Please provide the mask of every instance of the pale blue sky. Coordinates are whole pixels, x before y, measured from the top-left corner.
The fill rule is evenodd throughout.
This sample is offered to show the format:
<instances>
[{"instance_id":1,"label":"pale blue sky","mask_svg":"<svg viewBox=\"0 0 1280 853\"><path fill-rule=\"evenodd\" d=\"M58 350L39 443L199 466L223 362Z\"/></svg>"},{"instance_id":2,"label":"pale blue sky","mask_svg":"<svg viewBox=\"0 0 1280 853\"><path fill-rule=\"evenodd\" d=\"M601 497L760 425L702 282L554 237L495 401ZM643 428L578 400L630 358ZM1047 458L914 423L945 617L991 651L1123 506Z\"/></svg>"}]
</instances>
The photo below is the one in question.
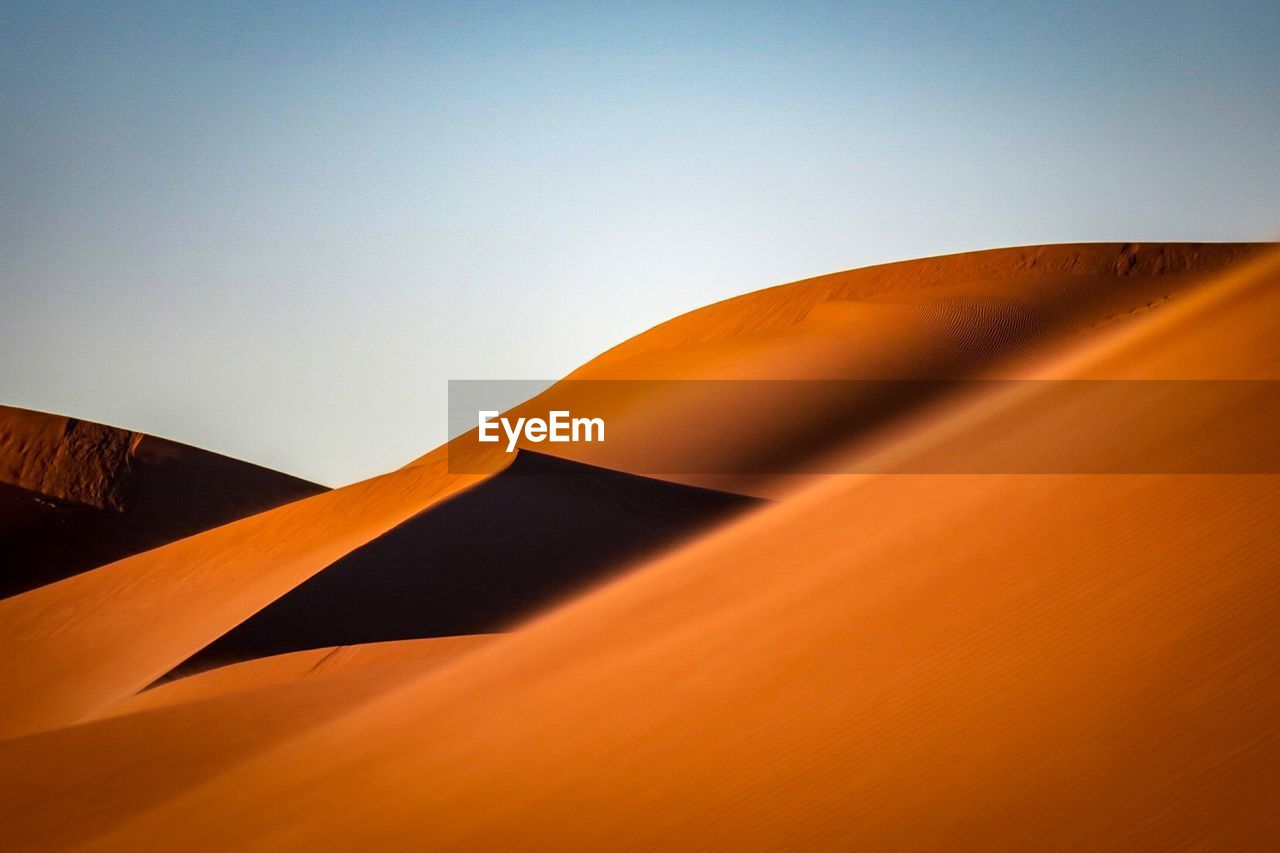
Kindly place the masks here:
<instances>
[{"instance_id":1,"label":"pale blue sky","mask_svg":"<svg viewBox=\"0 0 1280 853\"><path fill-rule=\"evenodd\" d=\"M0 3L0 401L154 432L337 485L400 465L445 439L446 379L557 377L614 343L678 312L762 286L870 263L1004 245L1087 240L1248 240L1280 237L1280 2L1231 3L329 3Z\"/></svg>"}]
</instances>

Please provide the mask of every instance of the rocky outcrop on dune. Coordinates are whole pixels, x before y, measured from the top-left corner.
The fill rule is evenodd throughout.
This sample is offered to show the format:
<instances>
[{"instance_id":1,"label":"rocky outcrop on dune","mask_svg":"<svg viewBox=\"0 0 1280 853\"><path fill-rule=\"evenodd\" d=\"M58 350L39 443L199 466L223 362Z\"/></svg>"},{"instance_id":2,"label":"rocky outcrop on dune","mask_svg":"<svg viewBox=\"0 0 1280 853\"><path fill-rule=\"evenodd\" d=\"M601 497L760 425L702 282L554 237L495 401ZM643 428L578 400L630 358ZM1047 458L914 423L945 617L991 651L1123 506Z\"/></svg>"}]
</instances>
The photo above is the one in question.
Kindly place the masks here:
<instances>
[{"instance_id":1,"label":"rocky outcrop on dune","mask_svg":"<svg viewBox=\"0 0 1280 853\"><path fill-rule=\"evenodd\" d=\"M321 486L281 473L160 438L77 419L0 406L0 548L5 568L0 574L0 596L13 595L169 542L325 490Z\"/></svg>"}]
</instances>

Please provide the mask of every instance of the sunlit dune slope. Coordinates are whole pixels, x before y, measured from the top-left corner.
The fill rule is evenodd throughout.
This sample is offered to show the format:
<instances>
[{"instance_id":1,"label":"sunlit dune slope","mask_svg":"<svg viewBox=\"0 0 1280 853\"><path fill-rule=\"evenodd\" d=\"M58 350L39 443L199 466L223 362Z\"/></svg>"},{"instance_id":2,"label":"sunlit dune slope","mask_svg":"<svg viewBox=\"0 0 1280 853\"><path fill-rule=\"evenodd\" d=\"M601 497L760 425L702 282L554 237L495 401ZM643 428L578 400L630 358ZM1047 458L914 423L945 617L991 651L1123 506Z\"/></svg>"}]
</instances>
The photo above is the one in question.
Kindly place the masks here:
<instances>
[{"instance_id":1,"label":"sunlit dune slope","mask_svg":"<svg viewBox=\"0 0 1280 853\"><path fill-rule=\"evenodd\" d=\"M0 575L0 597L12 595L258 512L325 491L324 487L270 470L160 438L69 418L0 406L0 551L5 557Z\"/></svg>"},{"instance_id":2,"label":"sunlit dune slope","mask_svg":"<svg viewBox=\"0 0 1280 853\"><path fill-rule=\"evenodd\" d=\"M1005 313L1004 328L1051 318L1046 311L1092 325L1112 322L1176 297L1186 285L1270 250L1270 244L1190 243L1090 243L1002 248L904 261L850 270L752 292L688 312L619 344L573 373L567 378L623 377L656 378L655 370L641 359L667 364L683 378L690 373L689 360L702 370L722 353L706 346L721 343L760 347L776 341L771 336L791 330L806 332L808 322L829 320L858 306L912 306L944 323L949 314L970 306ZM1007 363L1019 356L980 329L957 329L953 336L932 345L955 347L931 372L961 369L967 364ZM831 378L880 375L891 355L877 353L865 362L843 365ZM751 375L788 379L789 364L756 365ZM911 341L897 340L898 345L912 347ZM691 353L702 353L704 358L690 359Z\"/></svg>"},{"instance_id":3,"label":"sunlit dune slope","mask_svg":"<svg viewBox=\"0 0 1280 853\"><path fill-rule=\"evenodd\" d=\"M634 476L522 451L511 465L487 481L430 508L338 560L208 646L179 669L183 672L302 649L487 632L501 629L607 573L760 503L754 499Z\"/></svg>"},{"instance_id":4,"label":"sunlit dune slope","mask_svg":"<svg viewBox=\"0 0 1280 853\"><path fill-rule=\"evenodd\" d=\"M265 749L284 732L300 733L483 645L490 637L475 636L412 641L319 652L320 660L308 662L309 653L255 661L196 676L143 694L113 711L114 718L0 742L0 821L4 826L4 849L59 849L115 827L139 810L154 807L180 792ZM76 819L51 822L56 802L75 809ZM37 811L24 807L29 798L48 804ZM43 768L37 776L25 775L31 761ZM94 793L82 800L87 785Z\"/></svg>"},{"instance_id":5,"label":"sunlit dune slope","mask_svg":"<svg viewBox=\"0 0 1280 853\"><path fill-rule=\"evenodd\" d=\"M129 697L102 710L95 718L116 716L270 686L287 684L304 679L322 678L351 671L379 668L385 665L398 666L407 674L425 670L427 666L443 663L487 643L497 634L471 634L457 636L395 641L311 649L249 660L220 667L162 684Z\"/></svg>"},{"instance_id":6,"label":"sunlit dune slope","mask_svg":"<svg viewBox=\"0 0 1280 853\"><path fill-rule=\"evenodd\" d=\"M390 693L299 734L282 726L277 743L95 837L90 849L160 849L178 840L201 848L664 849L1274 849L1279 846L1280 684L1280 537L1275 524L1280 476L993 475L838 476L717 531ZM1179 304L1068 356L1041 375L1280 379L1280 260L1277 256L1224 276ZM1019 430L1026 443L1064 441L1040 428L1055 413L991 422L986 418L1035 403L987 399L951 412L912 453L926 453L940 440L954 453L984 453L999 427ZM23 843L32 848L77 820L73 811L33 796ZM1116 407L1077 421L1067 443L1081 454L1132 415ZM1213 429L1255 414L1237 407L1196 415L1208 433L1188 453L1213 449ZM39 750L30 752L19 773L42 774ZM145 766L117 778L155 786ZM87 786L66 793L70 803L89 798ZM1046 382L1043 407L1059 405Z\"/></svg>"},{"instance_id":7,"label":"sunlit dune slope","mask_svg":"<svg viewBox=\"0 0 1280 853\"><path fill-rule=\"evenodd\" d=\"M511 416L543 415L551 408L604 417L610 430L606 443L566 445L550 450L591 464L715 488L775 497L803 482L792 474L835 444L857 435L874 436L931 402L929 385L885 400L873 384L742 381L708 385L707 380L922 380L1029 376L1043 359L1176 302L1206 279L1266 249L1256 244L1114 244L1054 245L993 250L908 261L843 272L747 294L682 315L622 343L572 373L567 379L512 412ZM481 449L471 433L455 443L455 470L474 470L465 463L467 448ZM702 380L688 384L661 380Z\"/></svg>"}]
</instances>

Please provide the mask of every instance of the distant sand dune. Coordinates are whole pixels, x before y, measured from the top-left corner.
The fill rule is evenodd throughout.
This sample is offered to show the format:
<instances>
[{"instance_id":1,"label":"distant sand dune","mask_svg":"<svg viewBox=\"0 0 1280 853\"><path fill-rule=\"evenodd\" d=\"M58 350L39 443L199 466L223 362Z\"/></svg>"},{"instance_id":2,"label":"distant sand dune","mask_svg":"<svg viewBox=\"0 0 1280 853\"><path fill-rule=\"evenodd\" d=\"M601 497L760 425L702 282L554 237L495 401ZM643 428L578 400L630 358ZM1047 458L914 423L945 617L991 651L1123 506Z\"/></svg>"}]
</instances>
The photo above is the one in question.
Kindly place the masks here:
<instances>
[{"instance_id":1,"label":"distant sand dune","mask_svg":"<svg viewBox=\"0 0 1280 853\"><path fill-rule=\"evenodd\" d=\"M167 440L74 419L0 406L0 547L6 558L0 575L0 597L16 594L258 512L324 491L324 487L260 467Z\"/></svg>"}]
</instances>

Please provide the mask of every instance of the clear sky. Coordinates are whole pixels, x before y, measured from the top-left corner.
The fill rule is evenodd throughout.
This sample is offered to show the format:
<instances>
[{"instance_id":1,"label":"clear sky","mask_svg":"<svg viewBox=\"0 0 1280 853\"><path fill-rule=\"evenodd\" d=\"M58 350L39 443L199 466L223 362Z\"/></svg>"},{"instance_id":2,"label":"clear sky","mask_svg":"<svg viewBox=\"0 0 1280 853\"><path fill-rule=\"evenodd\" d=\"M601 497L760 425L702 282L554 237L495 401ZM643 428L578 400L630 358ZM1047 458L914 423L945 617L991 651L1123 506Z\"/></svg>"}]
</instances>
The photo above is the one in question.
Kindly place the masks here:
<instances>
[{"instance_id":1,"label":"clear sky","mask_svg":"<svg viewBox=\"0 0 1280 853\"><path fill-rule=\"evenodd\" d=\"M1280 237L1280 2L770 3L63 3L0 1L0 401L152 432L337 485L401 465L444 440L447 378L555 378L618 341L677 313L754 288L871 263L1004 245L1093 240L1248 240Z\"/></svg>"}]
</instances>

